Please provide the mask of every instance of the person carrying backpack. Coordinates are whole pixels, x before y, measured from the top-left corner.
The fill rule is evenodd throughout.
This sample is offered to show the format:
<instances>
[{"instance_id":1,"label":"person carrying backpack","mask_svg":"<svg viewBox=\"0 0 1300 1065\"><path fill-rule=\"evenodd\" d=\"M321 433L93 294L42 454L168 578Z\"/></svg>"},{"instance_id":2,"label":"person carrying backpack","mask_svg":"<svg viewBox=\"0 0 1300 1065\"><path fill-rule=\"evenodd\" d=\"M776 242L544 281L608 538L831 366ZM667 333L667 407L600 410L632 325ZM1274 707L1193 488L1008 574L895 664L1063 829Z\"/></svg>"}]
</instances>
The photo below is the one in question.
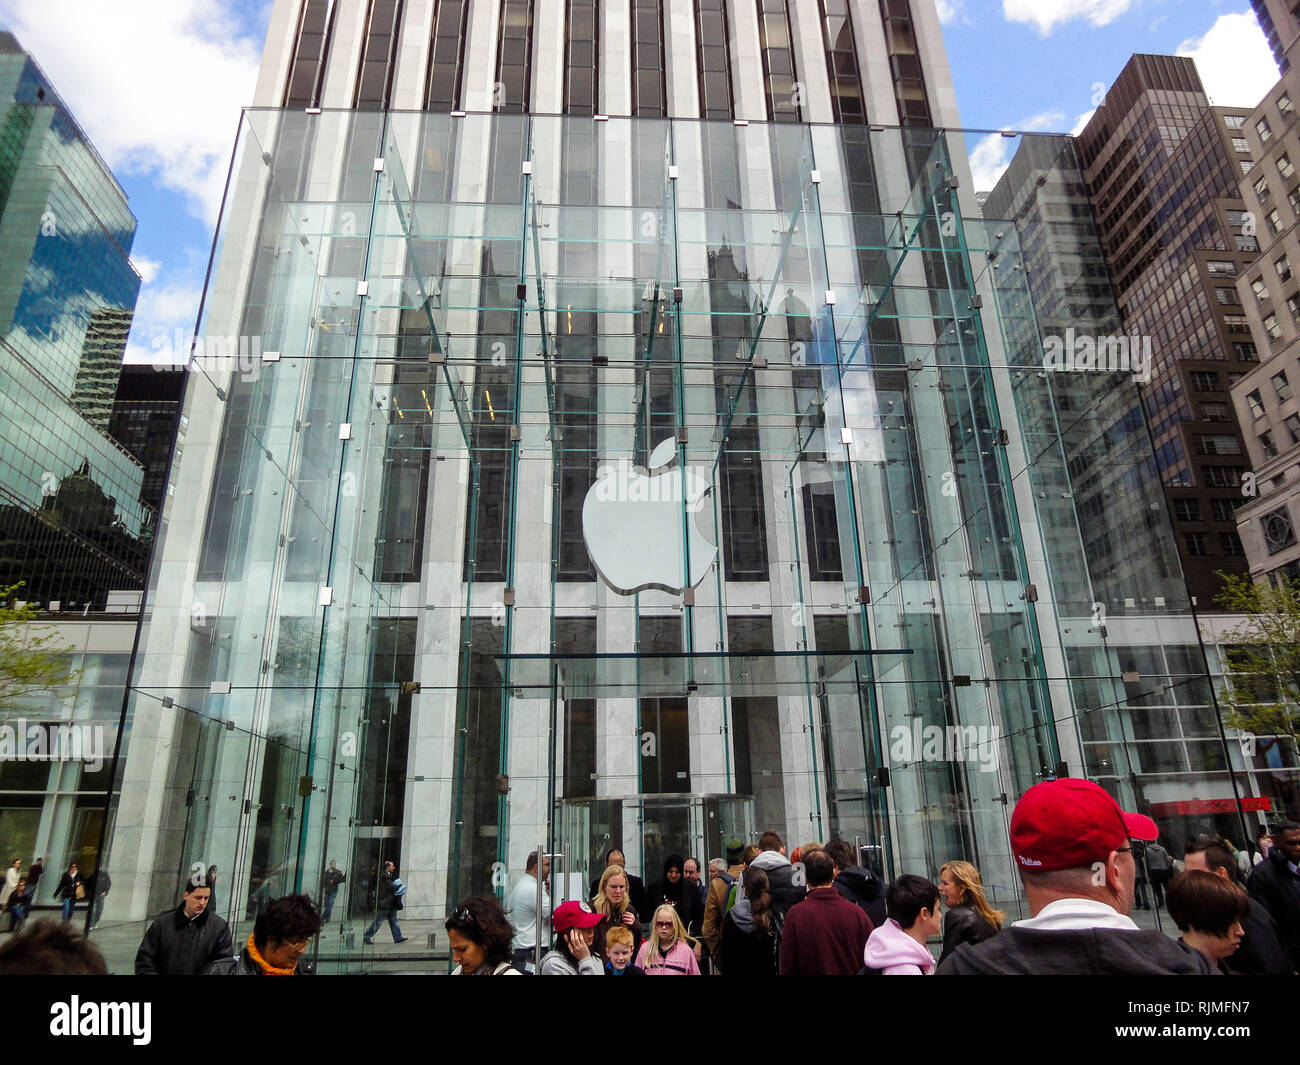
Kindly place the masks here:
<instances>
[{"instance_id":1,"label":"person carrying backpack","mask_svg":"<svg viewBox=\"0 0 1300 1065\"><path fill-rule=\"evenodd\" d=\"M726 847L726 869L714 866L717 859L710 863L711 878L707 894L703 920L701 928L701 938L707 947L711 958L716 962L719 955L722 932L722 921L728 909L728 900L733 887L737 883L745 868L743 860L744 849L739 840L731 840Z\"/></svg>"}]
</instances>

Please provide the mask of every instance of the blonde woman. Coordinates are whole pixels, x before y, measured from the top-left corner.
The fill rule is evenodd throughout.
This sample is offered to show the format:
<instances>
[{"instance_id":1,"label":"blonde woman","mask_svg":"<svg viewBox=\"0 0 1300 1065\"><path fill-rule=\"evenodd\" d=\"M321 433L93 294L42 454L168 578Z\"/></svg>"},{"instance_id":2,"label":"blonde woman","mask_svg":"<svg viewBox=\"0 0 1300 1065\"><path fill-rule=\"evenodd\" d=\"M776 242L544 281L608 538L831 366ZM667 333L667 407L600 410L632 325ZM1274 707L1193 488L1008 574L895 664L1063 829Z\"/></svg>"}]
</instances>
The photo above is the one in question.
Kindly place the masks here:
<instances>
[{"instance_id":1,"label":"blonde woman","mask_svg":"<svg viewBox=\"0 0 1300 1065\"><path fill-rule=\"evenodd\" d=\"M987 901L978 870L968 862L958 860L947 863L941 867L939 889L948 908L943 920L943 944L940 963L962 943L976 944L993 937L1001 929L1005 914L1001 911L993 910Z\"/></svg>"},{"instance_id":2,"label":"blonde woman","mask_svg":"<svg viewBox=\"0 0 1300 1065\"><path fill-rule=\"evenodd\" d=\"M641 948L636 963L648 975L701 975L692 949L695 941L688 936L674 907L664 903L655 910L650 937Z\"/></svg>"},{"instance_id":3,"label":"blonde woman","mask_svg":"<svg viewBox=\"0 0 1300 1065\"><path fill-rule=\"evenodd\" d=\"M596 894L592 901L592 910L604 918L596 928L592 951L602 960L606 959L605 933L615 927L626 927L632 934L634 941L634 951L641 946L641 928L639 916L629 902L629 878L622 866L612 865L606 868L600 878Z\"/></svg>"}]
</instances>

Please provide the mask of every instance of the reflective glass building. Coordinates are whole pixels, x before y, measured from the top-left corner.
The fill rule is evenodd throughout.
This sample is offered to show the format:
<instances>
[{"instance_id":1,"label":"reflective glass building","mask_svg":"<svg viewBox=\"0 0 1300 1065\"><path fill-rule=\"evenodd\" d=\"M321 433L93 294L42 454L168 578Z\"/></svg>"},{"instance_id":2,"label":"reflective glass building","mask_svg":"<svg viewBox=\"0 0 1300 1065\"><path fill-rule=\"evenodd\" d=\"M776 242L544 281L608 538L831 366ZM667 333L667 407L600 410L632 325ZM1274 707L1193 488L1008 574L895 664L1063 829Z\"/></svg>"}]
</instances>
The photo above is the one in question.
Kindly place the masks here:
<instances>
[{"instance_id":1,"label":"reflective glass building","mask_svg":"<svg viewBox=\"0 0 1300 1065\"><path fill-rule=\"evenodd\" d=\"M1254 785L1221 730L1163 508L1146 423L1126 376L1081 374L1066 387L1043 371L1043 339L1072 315L1068 276L1031 287L1016 217L986 220L976 202L933 6L927 0L618 2L282 1L274 9L257 102L241 123L169 490L130 684L130 743L119 766L108 919L137 922L173 903L181 876L198 866L221 869L218 909L239 923L285 889L316 891L330 859L349 875L317 961L347 971L375 963L359 932L374 913L373 868L392 857L409 887L403 918L435 928L459 898L503 891L538 845L558 853L556 897L581 895L614 844L652 881L668 852L715 857L726 841L775 827L793 844L842 835L880 872L930 871L954 856L977 862L999 905L1020 907L1006 833L1014 797L1049 774L1091 775L1180 835L1219 815L1175 804L1220 795L1240 830L1238 795ZM1046 140L1030 181L1079 182L1068 142ZM1123 561L1089 550L1098 522L1129 543ZM1168 762L1146 761L1147 724L1149 704ZM1095 507L1077 506L1085 475Z\"/></svg>"},{"instance_id":2,"label":"reflective glass building","mask_svg":"<svg viewBox=\"0 0 1300 1065\"><path fill-rule=\"evenodd\" d=\"M143 467L106 432L140 279L128 260L136 224L119 185L37 65L10 33L0 33L0 392L7 402L0 426L0 588L23 582L22 597L53 611L103 611L116 592L129 592L139 601L156 520L155 510L141 500Z\"/></svg>"}]
</instances>

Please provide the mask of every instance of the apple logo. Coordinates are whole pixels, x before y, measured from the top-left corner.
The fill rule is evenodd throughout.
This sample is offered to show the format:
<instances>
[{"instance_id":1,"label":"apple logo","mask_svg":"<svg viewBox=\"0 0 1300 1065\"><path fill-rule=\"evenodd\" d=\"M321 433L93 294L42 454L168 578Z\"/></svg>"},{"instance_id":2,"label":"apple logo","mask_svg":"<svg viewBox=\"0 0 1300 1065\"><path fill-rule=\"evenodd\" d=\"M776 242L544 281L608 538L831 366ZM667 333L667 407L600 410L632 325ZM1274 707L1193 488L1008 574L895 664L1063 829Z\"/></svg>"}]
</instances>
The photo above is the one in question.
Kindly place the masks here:
<instances>
[{"instance_id":1,"label":"apple logo","mask_svg":"<svg viewBox=\"0 0 1300 1065\"><path fill-rule=\"evenodd\" d=\"M686 586L682 582L685 565L683 546L683 505L690 516L699 512L711 488L710 483L687 468L684 477L669 469L677 459L675 441L671 437L659 443L650 454L647 472L632 466L625 458L615 467L604 467L585 497L582 513L583 538L590 557L603 581L618 594L629 595L654 587L676 594L701 582L717 556L717 547L697 528L695 517L688 517L690 576Z\"/></svg>"}]
</instances>

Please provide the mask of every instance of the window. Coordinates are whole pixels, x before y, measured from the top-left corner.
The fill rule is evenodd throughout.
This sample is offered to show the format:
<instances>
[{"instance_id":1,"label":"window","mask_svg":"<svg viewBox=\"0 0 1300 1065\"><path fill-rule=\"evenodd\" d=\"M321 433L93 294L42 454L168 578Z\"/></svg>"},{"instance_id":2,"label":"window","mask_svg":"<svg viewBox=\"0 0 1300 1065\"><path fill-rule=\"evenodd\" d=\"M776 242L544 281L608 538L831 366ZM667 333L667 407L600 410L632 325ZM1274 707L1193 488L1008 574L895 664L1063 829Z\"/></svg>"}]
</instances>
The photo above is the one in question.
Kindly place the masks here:
<instances>
[{"instance_id":1,"label":"window","mask_svg":"<svg viewBox=\"0 0 1300 1065\"><path fill-rule=\"evenodd\" d=\"M1300 444L1300 414L1290 414L1284 420L1284 425L1287 430L1293 444Z\"/></svg>"},{"instance_id":2,"label":"window","mask_svg":"<svg viewBox=\"0 0 1300 1065\"><path fill-rule=\"evenodd\" d=\"M1300 185L1288 192L1288 202L1294 215L1300 218Z\"/></svg>"},{"instance_id":3,"label":"window","mask_svg":"<svg viewBox=\"0 0 1300 1065\"><path fill-rule=\"evenodd\" d=\"M1271 234L1275 235L1279 233L1282 227L1282 222L1278 211L1275 207L1266 214L1266 224Z\"/></svg>"},{"instance_id":4,"label":"window","mask_svg":"<svg viewBox=\"0 0 1300 1065\"><path fill-rule=\"evenodd\" d=\"M1211 277L1220 278L1235 278L1237 275L1235 264L1229 261L1208 261L1206 265L1209 273Z\"/></svg>"},{"instance_id":5,"label":"window","mask_svg":"<svg viewBox=\"0 0 1300 1065\"><path fill-rule=\"evenodd\" d=\"M1239 137L1232 137L1232 143L1233 149L1239 153L1248 153L1250 150L1249 145L1245 138Z\"/></svg>"},{"instance_id":6,"label":"window","mask_svg":"<svg viewBox=\"0 0 1300 1065\"><path fill-rule=\"evenodd\" d=\"M1263 453L1268 458L1277 457L1278 451L1271 431L1266 431L1258 435L1258 442Z\"/></svg>"},{"instance_id":7,"label":"window","mask_svg":"<svg viewBox=\"0 0 1300 1065\"><path fill-rule=\"evenodd\" d=\"M1293 113L1294 107L1288 93L1283 93L1278 98L1276 104L1279 113L1283 115Z\"/></svg>"},{"instance_id":8,"label":"window","mask_svg":"<svg viewBox=\"0 0 1300 1065\"><path fill-rule=\"evenodd\" d=\"M1248 159L1239 161L1239 166L1243 175L1249 174L1254 168L1254 162Z\"/></svg>"},{"instance_id":9,"label":"window","mask_svg":"<svg viewBox=\"0 0 1300 1065\"><path fill-rule=\"evenodd\" d=\"M1246 374L1243 372L1229 372L1228 377L1229 389L1233 388Z\"/></svg>"},{"instance_id":10,"label":"window","mask_svg":"<svg viewBox=\"0 0 1300 1065\"><path fill-rule=\"evenodd\" d=\"M1274 554L1296 542L1292 524L1287 507L1281 507L1260 519L1265 544L1270 554Z\"/></svg>"},{"instance_id":11,"label":"window","mask_svg":"<svg viewBox=\"0 0 1300 1065\"><path fill-rule=\"evenodd\" d=\"M1232 344L1234 356L1241 361L1254 362L1259 361L1256 345L1252 342L1238 341Z\"/></svg>"},{"instance_id":12,"label":"window","mask_svg":"<svg viewBox=\"0 0 1300 1065\"><path fill-rule=\"evenodd\" d=\"M1232 498L1215 498L1210 500L1212 519L1221 522L1235 520L1235 510L1244 500Z\"/></svg>"},{"instance_id":13,"label":"window","mask_svg":"<svg viewBox=\"0 0 1300 1065\"><path fill-rule=\"evenodd\" d=\"M1241 130L1244 126L1245 116L1235 115L1223 115L1226 128L1234 130Z\"/></svg>"},{"instance_id":14,"label":"window","mask_svg":"<svg viewBox=\"0 0 1300 1065\"><path fill-rule=\"evenodd\" d=\"M1258 301L1263 301L1268 299L1268 292L1266 283L1260 278L1256 278L1250 282L1252 291Z\"/></svg>"},{"instance_id":15,"label":"window","mask_svg":"<svg viewBox=\"0 0 1300 1065\"><path fill-rule=\"evenodd\" d=\"M1219 435L1197 435L1196 452L1202 455L1241 455L1241 448L1240 443L1234 435L1221 434Z\"/></svg>"},{"instance_id":16,"label":"window","mask_svg":"<svg viewBox=\"0 0 1300 1065\"><path fill-rule=\"evenodd\" d=\"M1276 314L1270 314L1264 317L1263 322L1264 329L1270 338L1275 341L1281 338L1282 332Z\"/></svg>"},{"instance_id":17,"label":"window","mask_svg":"<svg viewBox=\"0 0 1300 1065\"><path fill-rule=\"evenodd\" d=\"M1273 375L1271 379L1274 391L1279 401L1286 401L1292 397L1292 390L1285 371L1281 371Z\"/></svg>"},{"instance_id":18,"label":"window","mask_svg":"<svg viewBox=\"0 0 1300 1065\"><path fill-rule=\"evenodd\" d=\"M1261 202L1267 199L1270 195L1270 191L1268 186L1266 177L1260 177L1254 184L1253 188Z\"/></svg>"},{"instance_id":19,"label":"window","mask_svg":"<svg viewBox=\"0 0 1300 1065\"><path fill-rule=\"evenodd\" d=\"M1266 118L1261 118L1256 124L1256 130L1261 142L1266 142L1271 139L1272 133L1271 128Z\"/></svg>"},{"instance_id":20,"label":"window","mask_svg":"<svg viewBox=\"0 0 1300 1065\"><path fill-rule=\"evenodd\" d=\"M1204 556L1209 554L1208 539L1206 533L1196 532L1182 534L1187 556Z\"/></svg>"},{"instance_id":21,"label":"window","mask_svg":"<svg viewBox=\"0 0 1300 1065\"><path fill-rule=\"evenodd\" d=\"M1293 321L1300 322L1300 299L1295 295L1287 297L1286 303L1292 317Z\"/></svg>"},{"instance_id":22,"label":"window","mask_svg":"<svg viewBox=\"0 0 1300 1065\"><path fill-rule=\"evenodd\" d=\"M1295 172L1294 166L1290 161L1288 155L1282 155L1277 158L1276 165L1278 170L1282 177L1286 178L1292 176Z\"/></svg>"},{"instance_id":23,"label":"window","mask_svg":"<svg viewBox=\"0 0 1300 1065\"><path fill-rule=\"evenodd\" d=\"M1224 531L1219 533L1220 550L1223 555L1228 556L1240 556L1244 554L1241 542L1238 534L1234 531Z\"/></svg>"},{"instance_id":24,"label":"window","mask_svg":"<svg viewBox=\"0 0 1300 1065\"><path fill-rule=\"evenodd\" d=\"M1240 485L1243 467L1235 466L1204 466L1203 471L1207 485L1214 487L1236 487Z\"/></svg>"},{"instance_id":25,"label":"window","mask_svg":"<svg viewBox=\"0 0 1300 1065\"><path fill-rule=\"evenodd\" d=\"M1230 414L1228 404L1221 402L1201 402L1201 408L1202 420L1210 422L1226 422L1230 420Z\"/></svg>"},{"instance_id":26,"label":"window","mask_svg":"<svg viewBox=\"0 0 1300 1065\"><path fill-rule=\"evenodd\" d=\"M1235 288L1221 287L1215 289L1217 302L1221 305L1228 306L1239 305L1239 299Z\"/></svg>"},{"instance_id":27,"label":"window","mask_svg":"<svg viewBox=\"0 0 1300 1065\"><path fill-rule=\"evenodd\" d=\"M1173 502L1176 519L1180 521L1198 521L1202 520L1200 501L1194 498L1175 498Z\"/></svg>"},{"instance_id":28,"label":"window","mask_svg":"<svg viewBox=\"0 0 1300 1065\"><path fill-rule=\"evenodd\" d=\"M1252 417L1257 419L1263 417L1266 413L1260 392L1256 390L1247 394L1247 399Z\"/></svg>"},{"instance_id":29,"label":"window","mask_svg":"<svg viewBox=\"0 0 1300 1065\"><path fill-rule=\"evenodd\" d=\"M1292 273L1287 255L1284 254L1274 261L1274 264L1280 279L1284 283L1291 279Z\"/></svg>"},{"instance_id":30,"label":"window","mask_svg":"<svg viewBox=\"0 0 1300 1065\"><path fill-rule=\"evenodd\" d=\"M1201 392L1213 392L1218 390L1219 384L1218 374L1210 371L1192 371L1191 376L1194 391Z\"/></svg>"}]
</instances>

